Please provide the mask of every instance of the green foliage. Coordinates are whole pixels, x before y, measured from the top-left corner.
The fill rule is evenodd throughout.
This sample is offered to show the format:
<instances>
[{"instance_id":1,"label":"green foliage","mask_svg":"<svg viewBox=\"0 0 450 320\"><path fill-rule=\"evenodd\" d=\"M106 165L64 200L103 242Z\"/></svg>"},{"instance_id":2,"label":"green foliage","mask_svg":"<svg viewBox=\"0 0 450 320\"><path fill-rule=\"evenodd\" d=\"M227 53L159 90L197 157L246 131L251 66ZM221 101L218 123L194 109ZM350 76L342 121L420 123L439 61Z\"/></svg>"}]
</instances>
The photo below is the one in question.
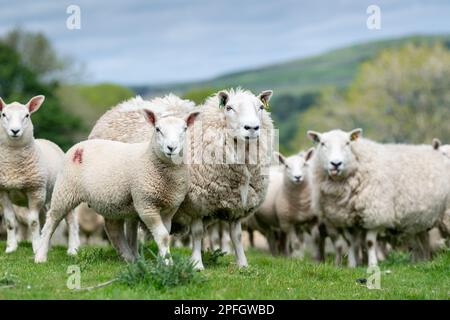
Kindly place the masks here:
<instances>
[{"instance_id":1,"label":"green foliage","mask_svg":"<svg viewBox=\"0 0 450 320\"><path fill-rule=\"evenodd\" d=\"M22 64L19 54L4 43L0 42L0 96L8 103L15 101L26 103L31 97L40 94L46 95L46 99L40 110L32 116L35 132L35 137L40 138L49 139L65 149L74 144L74 132L83 128L78 118L67 112L62 109L60 102L54 94L58 85L57 83L51 83L45 84L39 81L35 73Z\"/></svg>"},{"instance_id":2,"label":"green foliage","mask_svg":"<svg viewBox=\"0 0 450 320\"><path fill-rule=\"evenodd\" d=\"M207 250L202 252L202 260L206 267L215 266L220 264L220 263L219 259L227 254L220 249L213 250L209 249Z\"/></svg>"},{"instance_id":3,"label":"green foliage","mask_svg":"<svg viewBox=\"0 0 450 320\"><path fill-rule=\"evenodd\" d=\"M187 99L192 101L198 105L204 103L205 99L217 92L220 90L216 88L206 87L201 87L203 88L199 88L190 90L183 94L182 99Z\"/></svg>"},{"instance_id":4,"label":"green foliage","mask_svg":"<svg viewBox=\"0 0 450 320\"><path fill-rule=\"evenodd\" d=\"M7 286L13 286L17 284L18 282L18 277L8 272L5 272L1 278L0 276L0 287Z\"/></svg>"},{"instance_id":5,"label":"green foliage","mask_svg":"<svg viewBox=\"0 0 450 320\"><path fill-rule=\"evenodd\" d=\"M299 131L296 137L289 145L294 146L310 146L305 132L310 129L318 131L322 131L339 128L346 130L362 126L367 137L383 142L430 143L433 137L438 137L443 141L450 141L450 127L445 123L450 117L450 51L442 45L437 44L432 46L408 44L401 48L382 51L374 60L363 63L350 87L342 93L332 88L324 90L317 104L302 114L299 119Z\"/></svg>"},{"instance_id":6,"label":"green foliage","mask_svg":"<svg viewBox=\"0 0 450 320\"><path fill-rule=\"evenodd\" d=\"M115 250L110 247L82 247L78 250L76 258L76 262L80 267L81 270L84 270L94 265L99 263L103 263L107 261L119 260L120 258Z\"/></svg>"},{"instance_id":7,"label":"green foliage","mask_svg":"<svg viewBox=\"0 0 450 320\"><path fill-rule=\"evenodd\" d=\"M154 259L149 260L144 258L142 253L141 257L134 262L128 265L125 271L121 272L118 277L119 281L129 286L133 287L137 285L152 286L158 290L173 287L186 285L197 282L201 280L199 273L195 270L195 266L190 258L176 254L172 256L173 262L171 263L167 263L167 259L156 255Z\"/></svg>"}]
</instances>

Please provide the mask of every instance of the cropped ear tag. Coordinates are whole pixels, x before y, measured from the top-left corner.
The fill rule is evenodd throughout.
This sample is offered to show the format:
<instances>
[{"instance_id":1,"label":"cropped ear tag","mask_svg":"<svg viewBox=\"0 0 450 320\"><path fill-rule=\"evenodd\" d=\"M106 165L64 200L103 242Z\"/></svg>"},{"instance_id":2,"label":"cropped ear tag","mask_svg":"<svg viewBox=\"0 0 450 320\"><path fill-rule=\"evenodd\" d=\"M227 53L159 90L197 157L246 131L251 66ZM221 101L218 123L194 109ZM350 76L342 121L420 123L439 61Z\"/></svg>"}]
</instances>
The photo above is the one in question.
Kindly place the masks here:
<instances>
[{"instance_id":1,"label":"cropped ear tag","mask_svg":"<svg viewBox=\"0 0 450 320\"><path fill-rule=\"evenodd\" d=\"M266 101L264 101L263 104L264 108L266 111L270 111L270 106L268 102Z\"/></svg>"}]
</instances>

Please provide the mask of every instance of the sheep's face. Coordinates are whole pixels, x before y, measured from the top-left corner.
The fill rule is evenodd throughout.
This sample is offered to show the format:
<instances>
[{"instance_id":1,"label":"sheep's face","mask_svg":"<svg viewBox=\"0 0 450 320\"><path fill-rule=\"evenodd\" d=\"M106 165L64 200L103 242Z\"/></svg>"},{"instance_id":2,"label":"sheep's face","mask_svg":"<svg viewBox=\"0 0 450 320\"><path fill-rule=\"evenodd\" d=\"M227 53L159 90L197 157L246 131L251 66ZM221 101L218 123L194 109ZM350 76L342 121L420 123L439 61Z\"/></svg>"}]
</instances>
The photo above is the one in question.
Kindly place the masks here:
<instances>
[{"instance_id":1,"label":"sheep's face","mask_svg":"<svg viewBox=\"0 0 450 320\"><path fill-rule=\"evenodd\" d=\"M221 108L222 108L226 119L227 127L230 131L233 137L245 140L256 139L260 136L262 120L262 115L272 95L272 91L263 91L257 97L248 91L244 91L237 89L239 90L224 91L218 92L219 104Z\"/></svg>"},{"instance_id":2,"label":"sheep's face","mask_svg":"<svg viewBox=\"0 0 450 320\"><path fill-rule=\"evenodd\" d=\"M350 145L362 135L362 129L356 129L350 132L346 132L339 130L334 130L324 133L319 133L311 131L308 131L308 135L317 145L316 151L317 155L317 160L323 169L327 172L330 177L335 178L341 176L345 176L351 168L354 160L354 156Z\"/></svg>"},{"instance_id":3,"label":"sheep's face","mask_svg":"<svg viewBox=\"0 0 450 320\"><path fill-rule=\"evenodd\" d=\"M440 146L439 150L442 154L450 159L450 145L444 145Z\"/></svg>"},{"instance_id":4,"label":"sheep's face","mask_svg":"<svg viewBox=\"0 0 450 320\"><path fill-rule=\"evenodd\" d=\"M287 180L294 184L301 184L305 179L307 172L309 163L311 158L313 154L313 149L309 149L306 153L304 152L286 158L279 153L274 153L277 155L280 162L284 168L284 175Z\"/></svg>"},{"instance_id":5,"label":"sheep's face","mask_svg":"<svg viewBox=\"0 0 450 320\"><path fill-rule=\"evenodd\" d=\"M156 144L159 149L159 152L169 158L175 157L179 156L183 149L185 142L187 128L192 125L200 112L196 111L192 112L185 118L181 118L172 116L162 117L157 120L155 113L147 109L144 109L144 114L147 121L154 126L155 130L154 136Z\"/></svg>"},{"instance_id":6,"label":"sheep's face","mask_svg":"<svg viewBox=\"0 0 450 320\"><path fill-rule=\"evenodd\" d=\"M10 139L17 140L21 138L24 134L26 132L32 131L32 123L30 117L32 113L37 111L43 102L45 98L44 96L37 96L33 98L25 105L15 102L8 104L4 103L0 97L1 124L4 131Z\"/></svg>"}]
</instances>

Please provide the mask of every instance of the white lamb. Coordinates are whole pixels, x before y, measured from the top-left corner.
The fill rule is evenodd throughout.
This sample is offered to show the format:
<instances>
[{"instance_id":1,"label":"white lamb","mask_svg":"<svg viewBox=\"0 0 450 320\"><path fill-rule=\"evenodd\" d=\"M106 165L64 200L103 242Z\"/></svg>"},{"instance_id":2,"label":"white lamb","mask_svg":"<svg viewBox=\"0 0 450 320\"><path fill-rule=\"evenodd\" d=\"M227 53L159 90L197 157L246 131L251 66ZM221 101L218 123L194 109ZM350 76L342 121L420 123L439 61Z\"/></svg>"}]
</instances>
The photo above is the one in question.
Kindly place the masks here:
<instances>
[{"instance_id":1,"label":"white lamb","mask_svg":"<svg viewBox=\"0 0 450 320\"><path fill-rule=\"evenodd\" d=\"M0 172L0 201L2 202L7 229L7 239L6 254L17 250L18 242L16 236L17 221L11 199L11 192L19 192L28 202L28 210L27 221L31 234L33 250L37 249L39 241L40 231L39 213L50 201L57 174L61 170L64 153L57 145L47 140L33 138L33 125L31 119L31 114L37 111L44 101L45 97L41 95L32 98L24 105L17 102L7 104L0 98L1 125L0 134L0 161L1 165ZM75 254L79 245L78 226L75 214L69 214L66 219L69 229L69 237L68 254Z\"/></svg>"},{"instance_id":2,"label":"white lamb","mask_svg":"<svg viewBox=\"0 0 450 320\"><path fill-rule=\"evenodd\" d=\"M266 168L270 164L273 128L272 120L266 108L273 91L263 91L257 96L248 91L240 89L222 91L207 99L204 105L200 107L203 115L198 137L194 128L195 139L191 139L189 154L194 158L189 166L191 181L188 194L174 218L174 222L190 224L193 241L193 253L192 258L198 269L204 269L201 257L202 240L204 231L202 218L218 218L230 222L230 233L239 266L248 266L241 240L241 226L240 219L254 212L264 199L268 182ZM179 101L174 101L168 97L154 99L148 103L134 99L112 109L99 119L89 138L99 138L129 142L144 141L148 137L142 134L145 130L133 109L138 105L153 104L155 100L164 105L167 112L182 110L185 104ZM242 151L252 149L256 146L260 152L253 152L249 158ZM123 112L130 103L130 112Z\"/></svg>"},{"instance_id":3,"label":"white lamb","mask_svg":"<svg viewBox=\"0 0 450 320\"><path fill-rule=\"evenodd\" d=\"M362 130L356 129L350 132L335 130L324 133L308 132L309 137L317 144L313 169L316 192L315 203L323 219L334 227L341 229L349 242L349 266L354 267L356 263L356 246L353 232L361 228L366 232L365 243L367 248L369 265L377 265L376 242L378 233L391 230L410 236L418 236L421 240L443 215L450 196L450 165L441 155L428 146L419 146L396 144L385 145L361 138Z\"/></svg>"},{"instance_id":4,"label":"white lamb","mask_svg":"<svg viewBox=\"0 0 450 320\"><path fill-rule=\"evenodd\" d=\"M47 220L42 232L41 244L35 256L35 262L46 262L48 247L51 236L56 227L63 217L81 203L85 202L97 212L107 218L106 222L108 235L113 245L125 260L132 261L136 259L135 253L128 244L124 236L123 220L141 220L151 232L158 245L160 255L165 258L169 253L169 235L172 217L185 197L189 183L189 173L186 166L179 159L185 140L187 128L192 125L199 112L195 111L184 117L165 116L159 117L152 110L144 109L144 116L155 132L150 142L130 144L120 142L96 139L84 141L74 146L67 152L63 170L58 176Z\"/></svg>"}]
</instances>

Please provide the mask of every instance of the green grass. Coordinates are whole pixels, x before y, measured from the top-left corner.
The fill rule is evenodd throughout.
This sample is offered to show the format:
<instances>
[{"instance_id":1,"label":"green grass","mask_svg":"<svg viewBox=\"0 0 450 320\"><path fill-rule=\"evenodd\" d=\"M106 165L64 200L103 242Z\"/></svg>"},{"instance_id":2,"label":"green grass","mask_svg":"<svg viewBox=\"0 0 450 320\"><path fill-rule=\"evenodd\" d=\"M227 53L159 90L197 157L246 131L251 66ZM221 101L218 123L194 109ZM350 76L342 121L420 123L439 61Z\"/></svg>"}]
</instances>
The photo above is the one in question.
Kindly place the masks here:
<instances>
[{"instance_id":1,"label":"green grass","mask_svg":"<svg viewBox=\"0 0 450 320\"><path fill-rule=\"evenodd\" d=\"M48 264L34 264L30 244L22 244L16 253L5 255L5 242L0 242L0 278L6 277L5 283L16 285L11 288L3 288L0 284L0 299L229 299L450 299L450 250L441 253L431 262L412 264L401 255L395 254L386 262L381 265L381 271L391 271L381 276L381 290L370 290L365 286L357 283L357 279L367 277L365 268L350 269L336 267L329 263L322 264L286 258L274 258L264 252L249 249L248 257L251 268L241 270L235 265L233 256L220 257L201 274L202 280L186 285L157 289L151 285L140 283L130 286L125 283L116 282L108 286L89 291L78 291L70 290L66 287L68 266L76 264L81 268L81 287L94 286L117 277L120 273L127 269L127 264L120 260L111 248L84 248L78 258L67 256L63 247L55 247L50 250ZM189 256L189 249L173 249L174 254Z\"/></svg>"}]
</instances>

